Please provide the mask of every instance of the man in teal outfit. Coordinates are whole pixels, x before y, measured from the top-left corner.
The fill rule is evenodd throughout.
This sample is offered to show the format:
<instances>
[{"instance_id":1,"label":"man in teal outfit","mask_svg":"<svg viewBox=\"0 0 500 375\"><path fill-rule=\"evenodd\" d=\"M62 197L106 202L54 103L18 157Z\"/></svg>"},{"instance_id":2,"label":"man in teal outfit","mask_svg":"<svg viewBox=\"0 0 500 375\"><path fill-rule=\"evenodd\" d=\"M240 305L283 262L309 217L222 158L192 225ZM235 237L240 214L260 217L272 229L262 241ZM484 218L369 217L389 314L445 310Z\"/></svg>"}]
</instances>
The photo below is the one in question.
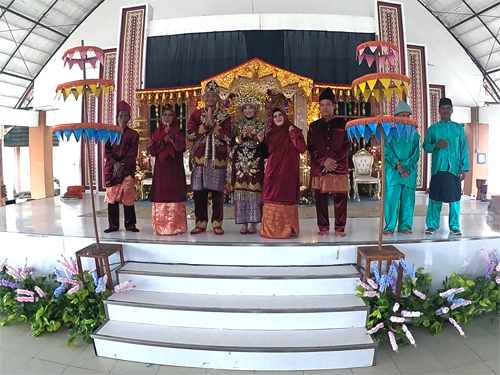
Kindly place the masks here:
<instances>
[{"instance_id":1,"label":"man in teal outfit","mask_svg":"<svg viewBox=\"0 0 500 375\"><path fill-rule=\"evenodd\" d=\"M414 134L413 139L408 139L405 130L399 139L395 134L389 141L385 139L385 172L386 176L385 205L385 221L386 225L383 234L387 236L393 233L399 220L398 231L411 235L415 200L415 192L417 176L417 164L419 157L419 143L420 137L418 133ZM402 100L395 109L394 116L401 117L410 117L412 111L409 105Z\"/></svg>"},{"instance_id":2,"label":"man in teal outfit","mask_svg":"<svg viewBox=\"0 0 500 375\"><path fill-rule=\"evenodd\" d=\"M441 121L433 125L429 128L423 143L423 147L425 151L432 154L432 164L429 202L426 220L427 228L425 234L432 234L439 228L442 203L449 203L449 228L454 235L461 236L459 221L461 190L461 183L469 169L469 159L466 135L462 125L451 121L451 116L453 109L451 100L447 98L441 98L439 104L439 112Z\"/></svg>"}]
</instances>

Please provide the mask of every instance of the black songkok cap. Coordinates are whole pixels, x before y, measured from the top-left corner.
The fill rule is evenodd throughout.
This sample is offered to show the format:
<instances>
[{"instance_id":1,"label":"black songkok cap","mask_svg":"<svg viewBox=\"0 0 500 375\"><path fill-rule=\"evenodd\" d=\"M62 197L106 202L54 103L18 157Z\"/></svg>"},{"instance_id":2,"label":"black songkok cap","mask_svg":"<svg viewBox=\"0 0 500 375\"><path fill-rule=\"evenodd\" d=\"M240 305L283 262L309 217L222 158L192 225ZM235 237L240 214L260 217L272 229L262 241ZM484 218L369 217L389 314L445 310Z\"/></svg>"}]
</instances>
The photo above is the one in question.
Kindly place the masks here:
<instances>
[{"instance_id":1,"label":"black songkok cap","mask_svg":"<svg viewBox=\"0 0 500 375\"><path fill-rule=\"evenodd\" d=\"M330 100L332 103L332 105L335 101L335 97L333 91L330 89L332 88L327 88L320 94L319 98L319 102L326 99Z\"/></svg>"},{"instance_id":2,"label":"black songkok cap","mask_svg":"<svg viewBox=\"0 0 500 375\"><path fill-rule=\"evenodd\" d=\"M439 107L446 105L449 105L453 107L451 99L447 98L441 98L439 102Z\"/></svg>"}]
</instances>

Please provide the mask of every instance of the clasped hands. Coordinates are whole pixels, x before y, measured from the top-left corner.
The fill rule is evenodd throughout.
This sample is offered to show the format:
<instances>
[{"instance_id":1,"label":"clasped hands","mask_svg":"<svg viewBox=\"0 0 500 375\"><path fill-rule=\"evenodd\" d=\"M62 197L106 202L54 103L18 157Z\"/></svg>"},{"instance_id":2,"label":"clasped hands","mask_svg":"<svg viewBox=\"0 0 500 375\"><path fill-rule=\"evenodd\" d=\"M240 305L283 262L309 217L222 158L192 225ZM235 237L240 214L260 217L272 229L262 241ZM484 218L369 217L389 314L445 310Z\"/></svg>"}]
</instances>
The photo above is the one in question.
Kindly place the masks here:
<instances>
[{"instance_id":1,"label":"clasped hands","mask_svg":"<svg viewBox=\"0 0 500 375\"><path fill-rule=\"evenodd\" d=\"M120 177L124 168L124 163L120 162L115 162L113 166L113 178Z\"/></svg>"},{"instance_id":2,"label":"clasped hands","mask_svg":"<svg viewBox=\"0 0 500 375\"><path fill-rule=\"evenodd\" d=\"M398 161L396 164L398 172L400 173L403 178L407 178L410 174L410 170L406 171L404 171L402 164Z\"/></svg>"},{"instance_id":3,"label":"clasped hands","mask_svg":"<svg viewBox=\"0 0 500 375\"><path fill-rule=\"evenodd\" d=\"M207 111L207 114L205 120L205 125L207 129L207 132L210 132L211 130L215 125L215 121L212 108L210 106Z\"/></svg>"},{"instance_id":4,"label":"clasped hands","mask_svg":"<svg viewBox=\"0 0 500 375\"><path fill-rule=\"evenodd\" d=\"M171 139L169 135L168 134L170 130L170 125L169 125L167 126L166 126L165 130L166 134L163 140L164 140L165 144L171 141Z\"/></svg>"},{"instance_id":5,"label":"clasped hands","mask_svg":"<svg viewBox=\"0 0 500 375\"><path fill-rule=\"evenodd\" d=\"M243 131L242 138L248 138L251 136L251 132L250 128L246 125L243 126ZM265 135L265 130L263 129L256 134L258 142L263 142Z\"/></svg>"},{"instance_id":6,"label":"clasped hands","mask_svg":"<svg viewBox=\"0 0 500 375\"><path fill-rule=\"evenodd\" d=\"M442 138L438 140L435 145L435 149L444 149L448 148L449 144L444 138Z\"/></svg>"},{"instance_id":7,"label":"clasped hands","mask_svg":"<svg viewBox=\"0 0 500 375\"><path fill-rule=\"evenodd\" d=\"M336 161L330 158L327 158L324 163L323 166L324 167L323 172L326 173L335 171L337 169L338 165Z\"/></svg>"}]
</instances>

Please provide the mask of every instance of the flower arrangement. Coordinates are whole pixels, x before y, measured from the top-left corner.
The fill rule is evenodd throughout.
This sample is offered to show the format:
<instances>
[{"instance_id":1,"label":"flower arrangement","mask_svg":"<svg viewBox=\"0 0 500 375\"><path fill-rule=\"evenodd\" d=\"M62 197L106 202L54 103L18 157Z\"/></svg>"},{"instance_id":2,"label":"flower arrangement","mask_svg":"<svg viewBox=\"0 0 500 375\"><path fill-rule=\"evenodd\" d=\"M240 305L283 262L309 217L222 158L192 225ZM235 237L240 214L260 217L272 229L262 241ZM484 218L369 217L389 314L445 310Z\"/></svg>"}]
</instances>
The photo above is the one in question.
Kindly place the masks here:
<instances>
[{"instance_id":1,"label":"flower arrangement","mask_svg":"<svg viewBox=\"0 0 500 375\"><path fill-rule=\"evenodd\" d=\"M500 313L500 264L495 252L484 252L487 264L485 274L473 280L454 273L445 279L443 283L444 288L430 294L431 279L429 273L424 273L422 268L409 267L403 259L397 264L392 264L387 274L381 275L376 264L373 270L373 277L364 282L358 281L357 293L369 306L371 312L366 326L369 334L374 334L378 340L389 340L393 350L398 351L399 345L406 344L417 345L409 327L422 325L429 328L433 335L441 330L444 323L454 325L460 336L465 337L465 332L460 325L477 316L490 315L494 320ZM57 331L64 323L69 329L68 345L73 345L77 336L81 336L83 341L91 342L91 335L106 319L103 300L112 292L106 288L108 275L99 278L95 271L85 271L83 281L79 278L75 261L63 256L59 263L64 271L56 270L49 276L56 284L44 277L33 278L33 270L28 266L27 259L22 268L16 268L8 264L6 259L0 263L0 312L7 314L0 324L28 321L34 337L46 331ZM403 278L401 288L401 301L396 301L397 277L399 267L403 268ZM133 288L129 280L113 287L115 293L125 292Z\"/></svg>"},{"instance_id":2,"label":"flower arrangement","mask_svg":"<svg viewBox=\"0 0 500 375\"><path fill-rule=\"evenodd\" d=\"M367 325L368 333L376 335L377 341L388 339L394 351L398 351L398 345L410 344L416 346L415 340L409 329L409 325L417 326L422 325L429 328L431 334L437 334L442 328L445 322L454 326L460 336L465 337L465 333L460 324L465 323L476 316L489 315L494 319L500 314L500 264L494 251L492 254L484 252L487 262L487 268L484 276L480 276L474 281L454 273L443 281L444 288L429 295L431 280L429 273L423 273L423 268L416 269L413 265L410 269L402 258L399 264L393 264L387 274L381 276L376 263L373 269L373 279L369 279L364 282L358 281L357 291L359 296L363 298L370 307L371 312ZM393 275L398 272L398 267L403 267L403 278L400 302L396 300L397 278Z\"/></svg>"},{"instance_id":3,"label":"flower arrangement","mask_svg":"<svg viewBox=\"0 0 500 375\"><path fill-rule=\"evenodd\" d=\"M95 271L85 271L83 280L79 279L76 263L73 259L62 256L62 259L58 261L64 270L55 269L49 278L57 283L55 286L44 277L32 278L32 268L27 266L27 260L22 268L18 269L7 264L7 258L0 265L0 311L9 315L1 321L1 326L10 323L24 321L29 322L33 336L37 336L46 331L56 331L64 324L69 328L68 335L68 345L73 345L77 336L82 336L82 341L91 342L91 333L106 320L103 301L111 292L106 289L107 275L99 278ZM132 287L126 282L115 287L116 292L128 290Z\"/></svg>"}]
</instances>

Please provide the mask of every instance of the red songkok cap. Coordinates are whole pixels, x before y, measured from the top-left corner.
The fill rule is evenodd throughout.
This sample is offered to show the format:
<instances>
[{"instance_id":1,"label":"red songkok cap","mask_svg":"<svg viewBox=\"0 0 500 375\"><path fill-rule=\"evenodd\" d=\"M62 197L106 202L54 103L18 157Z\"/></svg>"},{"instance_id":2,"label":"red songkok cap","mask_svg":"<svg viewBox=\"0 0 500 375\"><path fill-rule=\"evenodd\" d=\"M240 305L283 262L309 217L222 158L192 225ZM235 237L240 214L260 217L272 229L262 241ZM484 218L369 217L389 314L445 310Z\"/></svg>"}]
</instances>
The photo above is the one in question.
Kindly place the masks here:
<instances>
[{"instance_id":1,"label":"red songkok cap","mask_svg":"<svg viewBox=\"0 0 500 375\"><path fill-rule=\"evenodd\" d=\"M130 105L126 102L124 101L122 101L118 103L117 108L117 113L119 113L121 111L125 111L129 112L129 114L131 113L131 109Z\"/></svg>"}]
</instances>

